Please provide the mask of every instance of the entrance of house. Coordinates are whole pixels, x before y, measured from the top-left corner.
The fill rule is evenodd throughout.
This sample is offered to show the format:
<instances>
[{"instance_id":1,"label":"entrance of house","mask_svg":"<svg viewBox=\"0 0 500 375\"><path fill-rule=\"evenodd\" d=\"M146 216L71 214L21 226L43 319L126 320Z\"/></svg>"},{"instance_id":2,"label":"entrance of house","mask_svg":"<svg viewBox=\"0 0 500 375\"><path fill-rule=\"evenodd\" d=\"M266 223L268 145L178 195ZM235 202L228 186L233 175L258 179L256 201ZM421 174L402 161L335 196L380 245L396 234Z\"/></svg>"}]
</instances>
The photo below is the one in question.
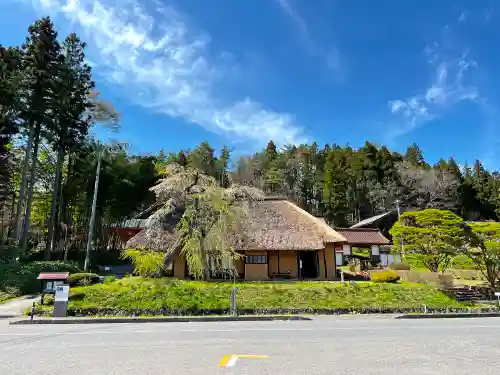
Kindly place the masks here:
<instances>
[{"instance_id":1,"label":"entrance of house","mask_svg":"<svg viewBox=\"0 0 500 375\"><path fill-rule=\"evenodd\" d=\"M317 255L315 251L300 251L298 257L300 277L308 279L313 278L318 278Z\"/></svg>"}]
</instances>

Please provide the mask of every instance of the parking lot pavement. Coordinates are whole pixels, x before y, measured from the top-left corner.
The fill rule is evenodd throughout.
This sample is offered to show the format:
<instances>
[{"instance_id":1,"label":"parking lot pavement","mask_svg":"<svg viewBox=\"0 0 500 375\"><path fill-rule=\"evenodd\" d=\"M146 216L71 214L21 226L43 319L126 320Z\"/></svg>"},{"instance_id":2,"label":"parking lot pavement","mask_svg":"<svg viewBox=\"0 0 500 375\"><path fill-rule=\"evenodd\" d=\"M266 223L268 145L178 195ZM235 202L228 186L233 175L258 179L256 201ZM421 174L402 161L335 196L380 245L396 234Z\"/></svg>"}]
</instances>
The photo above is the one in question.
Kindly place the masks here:
<instances>
[{"instance_id":1,"label":"parking lot pavement","mask_svg":"<svg viewBox=\"0 0 500 375\"><path fill-rule=\"evenodd\" d=\"M9 326L0 322L0 374L39 375L63 371L81 375L218 374L329 374L384 374L441 374L459 375L464 374L497 374L500 367L500 318L408 321L395 320L391 317L317 317L312 321L283 322L151 323L146 324ZM250 358L237 358L239 354Z\"/></svg>"}]
</instances>

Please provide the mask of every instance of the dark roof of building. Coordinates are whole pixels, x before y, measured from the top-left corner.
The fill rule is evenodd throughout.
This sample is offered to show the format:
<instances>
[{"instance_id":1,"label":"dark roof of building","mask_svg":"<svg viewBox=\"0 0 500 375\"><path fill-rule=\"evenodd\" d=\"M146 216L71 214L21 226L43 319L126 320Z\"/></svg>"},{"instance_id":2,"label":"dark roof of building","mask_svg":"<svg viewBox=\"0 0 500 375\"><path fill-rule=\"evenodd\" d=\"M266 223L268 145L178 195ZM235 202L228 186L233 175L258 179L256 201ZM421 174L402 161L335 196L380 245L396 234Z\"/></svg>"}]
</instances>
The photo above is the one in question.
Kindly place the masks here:
<instances>
[{"instance_id":1,"label":"dark roof of building","mask_svg":"<svg viewBox=\"0 0 500 375\"><path fill-rule=\"evenodd\" d=\"M365 226L370 225L383 218L395 212L396 211L389 211L384 213L367 218L351 226L350 228L360 228Z\"/></svg>"},{"instance_id":2,"label":"dark roof of building","mask_svg":"<svg viewBox=\"0 0 500 375\"><path fill-rule=\"evenodd\" d=\"M141 228L141 229L146 227L147 219L129 219L121 222L118 222L111 225L111 227L118 228Z\"/></svg>"},{"instance_id":3,"label":"dark roof of building","mask_svg":"<svg viewBox=\"0 0 500 375\"><path fill-rule=\"evenodd\" d=\"M234 233L228 241L237 250L316 250L323 249L326 243L346 243L346 239L322 220L315 217L296 205L280 197L267 197L261 201L252 202L247 209L245 214L237 224ZM144 229L126 243L128 247L147 247ZM174 243L178 237L178 233L173 229L160 234L162 238L161 242L165 242L165 248Z\"/></svg>"},{"instance_id":4,"label":"dark roof of building","mask_svg":"<svg viewBox=\"0 0 500 375\"><path fill-rule=\"evenodd\" d=\"M367 228L354 228L335 228L336 231L346 238L347 242L354 245L389 245L391 241L381 234L379 230L375 229Z\"/></svg>"}]
</instances>

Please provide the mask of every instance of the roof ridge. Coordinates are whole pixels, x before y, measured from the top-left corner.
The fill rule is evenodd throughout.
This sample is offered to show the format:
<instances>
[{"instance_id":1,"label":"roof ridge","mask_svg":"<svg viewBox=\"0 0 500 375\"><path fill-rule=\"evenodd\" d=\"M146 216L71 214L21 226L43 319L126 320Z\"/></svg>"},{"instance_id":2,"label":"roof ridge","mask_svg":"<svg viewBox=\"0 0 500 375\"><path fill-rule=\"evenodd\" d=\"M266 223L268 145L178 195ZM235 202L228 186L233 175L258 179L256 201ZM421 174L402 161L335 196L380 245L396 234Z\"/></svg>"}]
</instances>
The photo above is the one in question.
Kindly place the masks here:
<instances>
[{"instance_id":1,"label":"roof ridge","mask_svg":"<svg viewBox=\"0 0 500 375\"><path fill-rule=\"evenodd\" d=\"M261 199L264 201L288 201L288 198L284 196L280 196L277 195L273 196L265 196Z\"/></svg>"},{"instance_id":2,"label":"roof ridge","mask_svg":"<svg viewBox=\"0 0 500 375\"><path fill-rule=\"evenodd\" d=\"M364 228L356 227L354 228L350 227L346 228L342 227L334 227L335 230L339 230L350 231L355 232L355 231L374 232L380 232L380 230L376 228Z\"/></svg>"},{"instance_id":3,"label":"roof ridge","mask_svg":"<svg viewBox=\"0 0 500 375\"><path fill-rule=\"evenodd\" d=\"M319 226L324 228L327 232L332 232L332 235L339 238L339 242L343 242L343 241L347 242L347 239L330 226L323 220L321 220L317 218L308 212L297 205L287 200L285 200L286 205L287 204L297 211L301 214L309 218L314 222L318 224L319 224Z\"/></svg>"}]
</instances>

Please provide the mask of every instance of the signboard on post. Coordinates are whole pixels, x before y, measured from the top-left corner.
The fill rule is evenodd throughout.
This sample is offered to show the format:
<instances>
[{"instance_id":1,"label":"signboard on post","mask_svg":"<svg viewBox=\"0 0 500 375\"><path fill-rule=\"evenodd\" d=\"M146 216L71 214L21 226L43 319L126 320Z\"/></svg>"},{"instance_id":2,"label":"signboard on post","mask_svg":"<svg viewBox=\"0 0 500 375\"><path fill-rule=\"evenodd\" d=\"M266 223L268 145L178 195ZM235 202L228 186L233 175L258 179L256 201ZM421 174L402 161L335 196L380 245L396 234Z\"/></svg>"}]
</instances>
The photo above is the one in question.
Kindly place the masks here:
<instances>
[{"instance_id":1,"label":"signboard on post","mask_svg":"<svg viewBox=\"0 0 500 375\"><path fill-rule=\"evenodd\" d=\"M237 314L237 302L236 298L237 292L237 288L233 286L231 294L231 299L230 303L231 315L236 316Z\"/></svg>"},{"instance_id":2,"label":"signboard on post","mask_svg":"<svg viewBox=\"0 0 500 375\"><path fill-rule=\"evenodd\" d=\"M67 317L67 311L69 295L69 285L57 285L55 289L54 304L53 317Z\"/></svg>"},{"instance_id":3,"label":"signboard on post","mask_svg":"<svg viewBox=\"0 0 500 375\"><path fill-rule=\"evenodd\" d=\"M497 297L498 306L500 309L500 292L495 292L495 296Z\"/></svg>"},{"instance_id":4,"label":"signboard on post","mask_svg":"<svg viewBox=\"0 0 500 375\"><path fill-rule=\"evenodd\" d=\"M68 302L69 292L69 285L57 285L56 288L55 292L55 296L54 301L57 302Z\"/></svg>"}]
</instances>

